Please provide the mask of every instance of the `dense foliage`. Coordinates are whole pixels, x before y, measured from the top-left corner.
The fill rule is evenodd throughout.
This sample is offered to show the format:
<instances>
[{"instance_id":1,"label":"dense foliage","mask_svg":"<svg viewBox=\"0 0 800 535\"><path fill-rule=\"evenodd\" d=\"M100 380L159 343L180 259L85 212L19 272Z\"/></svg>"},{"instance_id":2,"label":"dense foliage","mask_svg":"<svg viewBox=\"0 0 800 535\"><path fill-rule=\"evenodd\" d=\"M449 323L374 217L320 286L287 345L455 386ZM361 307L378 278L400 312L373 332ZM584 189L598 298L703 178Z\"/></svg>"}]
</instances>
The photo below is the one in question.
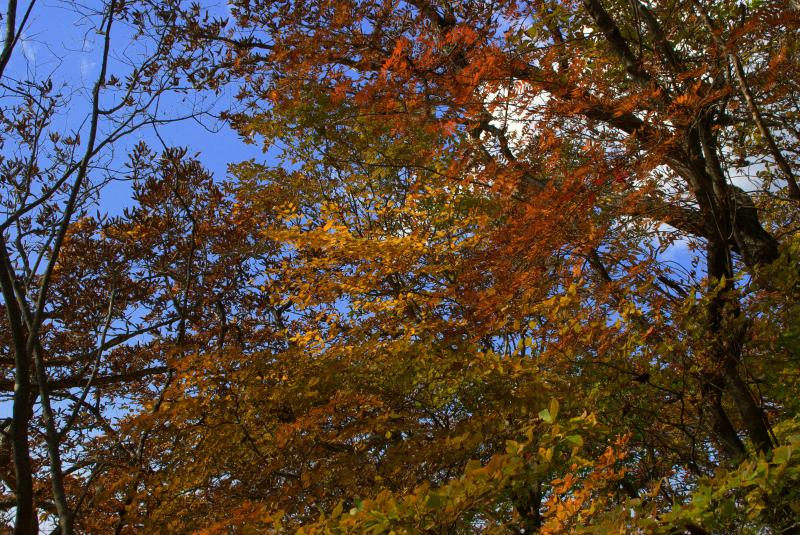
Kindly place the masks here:
<instances>
[{"instance_id":1,"label":"dense foliage","mask_svg":"<svg viewBox=\"0 0 800 535\"><path fill-rule=\"evenodd\" d=\"M128 91L117 112L135 115L146 108L128 99L169 89L206 94L233 87L238 93L224 115L246 143L261 143L269 158L231 163L228 178L214 177L186 150L135 145L121 173L134 184L131 208L115 218L87 213L104 166L92 164L94 138L82 157L65 150L49 119L36 119L29 100L3 109L3 142L19 139L21 154L1 161L4 216L0 274L6 319L0 340L12 412L0 438L5 503L19 533L35 533L38 516L67 533L263 533L800 533L800 211L800 85L800 10L793 2L591 0L481 1L389 0L231 1L231 17L221 20L179 0L108 2L99 26L109 40L111 22L117 18L156 42L150 64L113 85L104 70L93 93ZM39 156L39 138L52 141L47 157ZM44 171L39 158L66 172ZM94 122L104 119L102 106L94 105Z\"/></svg>"}]
</instances>

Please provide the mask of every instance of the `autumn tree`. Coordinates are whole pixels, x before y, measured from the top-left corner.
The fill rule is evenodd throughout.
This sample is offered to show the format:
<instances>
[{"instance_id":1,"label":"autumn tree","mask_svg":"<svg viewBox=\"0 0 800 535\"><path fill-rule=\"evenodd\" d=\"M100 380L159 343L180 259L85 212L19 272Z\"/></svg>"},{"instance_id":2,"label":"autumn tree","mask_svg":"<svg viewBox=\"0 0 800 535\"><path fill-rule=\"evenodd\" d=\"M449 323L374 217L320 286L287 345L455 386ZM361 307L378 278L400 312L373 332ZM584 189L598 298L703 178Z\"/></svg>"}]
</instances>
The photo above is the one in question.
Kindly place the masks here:
<instances>
[{"instance_id":1,"label":"autumn tree","mask_svg":"<svg viewBox=\"0 0 800 535\"><path fill-rule=\"evenodd\" d=\"M96 41L91 62L81 64L82 75L95 77L82 86L62 70L71 67L36 58L36 41L31 39L31 22L49 7L34 2L7 1L3 15L5 38L0 59L0 142L3 151L0 160L0 285L3 297L2 357L4 370L1 391L10 413L2 422L1 452L2 510L12 512L15 533L38 533L40 519L56 522L61 533L73 533L76 518L85 507L89 482L107 467L106 460L90 455L89 448L98 434L112 435L113 415L126 403L135 405L153 397L153 381L168 376L170 349L163 349L165 338L180 345L180 333L188 320L189 278L194 261L187 249L160 252L135 248L136 234L101 243L96 240L111 222L105 217L88 218L89 211L100 203L102 190L116 181L139 181L144 148L138 148L128 170L119 155L132 146L125 139L136 133L202 114L203 108L183 108L165 113L162 106L181 91L192 57L173 54L171 26L145 12L146 4L111 0L86 6L66 3L58 14L66 20L76 19ZM172 182L186 179L180 173L192 175L179 152L166 154ZM90 53L87 41L81 53Z\"/></svg>"},{"instance_id":2,"label":"autumn tree","mask_svg":"<svg viewBox=\"0 0 800 535\"><path fill-rule=\"evenodd\" d=\"M466 2L455 5L420 2L235 2L236 25L204 24L197 9L181 12L190 43L219 58L216 73L239 80L246 112L230 115L242 133L284 150L283 170L248 164L239 167L242 200L286 211L265 237L287 244L287 259L269 290L288 316L286 353L263 358L274 371L267 393L242 381L239 411L279 404L251 415L266 433L239 439L271 468L260 483L228 462L239 457L207 444L216 469L201 471L187 489L216 489L241 505L241 517L218 515L219 527L242 521L307 525L321 508L320 524L345 529L486 529L565 530L593 521L627 529L683 529L698 532L765 525L790 530L797 524L792 502L795 387L797 160L795 58L797 11L782 2L653 4L586 0L582 2ZM411 410L426 382L418 376L394 390L387 383L405 357L447 385L424 414ZM470 444L451 459L450 472L437 467L443 449L417 443L442 421L443 445ZM409 480L372 470L406 447L431 453L424 459L401 455ZM581 432L547 435L556 410ZM490 402L512 399L519 422ZM458 442L456 428L492 422ZM520 392L550 392L557 404L524 397ZM394 418L410 426L396 432L378 423ZM348 465L362 477L352 482L338 472ZM493 370L479 379L456 370ZM779 466L780 480L768 479L769 466ZM224 413L217 422L242 421Z\"/></svg>"},{"instance_id":3,"label":"autumn tree","mask_svg":"<svg viewBox=\"0 0 800 535\"><path fill-rule=\"evenodd\" d=\"M216 91L228 83L240 92L227 117L247 141L263 143L273 163L250 161L231 166L235 181L215 182L197 161L171 149L156 155L143 145L132 154L129 175L136 182L134 207L117 219L83 217L64 227L63 260L53 263L53 295L79 296L81 329L52 328L41 352L82 343L123 320L116 303L130 303L150 336L110 352L102 361L125 380L101 395L131 396L131 412L76 449L96 470L75 475L62 502L80 505L79 527L88 532L493 532L497 533L797 531L798 436L797 177L797 10L787 2L556 2L292 1L238 0L225 21L183 2L150 2L155 27L164 29L169 58L196 86ZM130 381L130 362L164 373L158 387Z\"/></svg>"}]
</instances>

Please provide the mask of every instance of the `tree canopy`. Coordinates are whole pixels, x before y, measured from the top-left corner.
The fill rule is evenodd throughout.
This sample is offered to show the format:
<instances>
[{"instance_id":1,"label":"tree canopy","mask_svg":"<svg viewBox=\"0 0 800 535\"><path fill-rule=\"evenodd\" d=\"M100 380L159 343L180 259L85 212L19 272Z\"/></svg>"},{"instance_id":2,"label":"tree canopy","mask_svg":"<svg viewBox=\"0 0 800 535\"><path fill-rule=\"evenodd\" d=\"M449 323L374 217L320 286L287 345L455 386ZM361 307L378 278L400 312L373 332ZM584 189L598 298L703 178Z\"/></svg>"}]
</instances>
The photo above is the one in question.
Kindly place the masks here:
<instances>
[{"instance_id":1,"label":"tree canopy","mask_svg":"<svg viewBox=\"0 0 800 535\"><path fill-rule=\"evenodd\" d=\"M386 0L233 0L225 17L181 0L104 0L92 20L106 44L85 121L64 127L52 78L17 80L2 72L0 281L4 318L0 341L7 418L0 422L0 502L15 533L474 533L800 533L800 211L800 39L800 7L793 1L674 0L486 1ZM265 157L229 163L227 176L212 176L189 138L183 148L168 146L157 131L167 123L217 114L198 105L167 118L165 107L234 90L221 115L245 143L263 146ZM30 11L9 0L1 70L12 56ZM130 182L133 195L120 214L91 213L112 180ZM148 52L118 62L113 40L125 37ZM153 127L159 142L123 143L142 127Z\"/></svg>"}]
</instances>

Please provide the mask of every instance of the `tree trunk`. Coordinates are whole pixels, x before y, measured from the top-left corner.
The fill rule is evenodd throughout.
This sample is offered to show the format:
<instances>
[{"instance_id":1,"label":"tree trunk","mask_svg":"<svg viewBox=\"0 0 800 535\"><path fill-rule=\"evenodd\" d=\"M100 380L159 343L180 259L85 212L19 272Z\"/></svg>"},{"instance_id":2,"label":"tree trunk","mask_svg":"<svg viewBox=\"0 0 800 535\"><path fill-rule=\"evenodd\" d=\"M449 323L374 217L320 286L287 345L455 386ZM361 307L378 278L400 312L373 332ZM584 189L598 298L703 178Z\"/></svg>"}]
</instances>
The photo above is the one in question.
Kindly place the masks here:
<instances>
[{"instance_id":1,"label":"tree trunk","mask_svg":"<svg viewBox=\"0 0 800 535\"><path fill-rule=\"evenodd\" d=\"M4 236L0 232L0 285L4 299L7 320L12 338L15 363L15 378L11 430L11 435L16 485L16 506L15 533L21 535L34 534L38 532L38 524L33 502L33 481L29 447L28 428L31 411L30 359L26 350L25 335L22 318L14 293L11 277L13 272L10 265Z\"/></svg>"}]
</instances>

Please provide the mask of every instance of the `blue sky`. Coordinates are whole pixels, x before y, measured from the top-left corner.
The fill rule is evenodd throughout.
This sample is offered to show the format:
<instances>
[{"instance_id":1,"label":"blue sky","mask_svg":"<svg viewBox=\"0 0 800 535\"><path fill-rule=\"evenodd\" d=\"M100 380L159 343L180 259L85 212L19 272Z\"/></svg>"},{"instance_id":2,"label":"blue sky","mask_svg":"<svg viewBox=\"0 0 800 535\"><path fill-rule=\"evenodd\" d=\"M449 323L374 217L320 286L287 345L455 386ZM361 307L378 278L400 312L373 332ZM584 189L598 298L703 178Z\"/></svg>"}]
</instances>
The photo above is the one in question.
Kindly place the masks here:
<instances>
[{"instance_id":1,"label":"blue sky","mask_svg":"<svg viewBox=\"0 0 800 535\"><path fill-rule=\"evenodd\" d=\"M66 0L38 0L6 72L4 83L14 79L41 79L52 77L55 87L65 87L71 94L69 105L57 119L54 126L64 131L74 130L81 126L89 110L91 88L99 72L104 37L96 31L97 18L81 17ZM189 120L159 127L159 134L167 145L188 147L190 155L197 153L201 162L212 171L218 180L226 177L228 164L254 158L258 160L265 160L260 144L247 144L225 124L208 117L201 123ZM189 95L170 95L161 102L161 109L168 114L182 115L187 112L190 100L203 100L202 107L218 114L233 102L234 87L223 89L222 95L214 95L210 92L194 92ZM131 40L132 31L118 22L112 29L112 59L108 72L122 78L127 73L121 58L141 53L141 46ZM100 210L114 214L132 204L130 183L116 180L104 188L100 196ZM152 128L146 127L125 138L115 148L111 167L121 168L130 147L142 140L157 151L163 146ZM224 0L201 2L214 16L227 16L231 13ZM28 1L20 1L18 23L28 6ZM90 0L86 4L90 9L102 6L99 0Z\"/></svg>"}]
</instances>

